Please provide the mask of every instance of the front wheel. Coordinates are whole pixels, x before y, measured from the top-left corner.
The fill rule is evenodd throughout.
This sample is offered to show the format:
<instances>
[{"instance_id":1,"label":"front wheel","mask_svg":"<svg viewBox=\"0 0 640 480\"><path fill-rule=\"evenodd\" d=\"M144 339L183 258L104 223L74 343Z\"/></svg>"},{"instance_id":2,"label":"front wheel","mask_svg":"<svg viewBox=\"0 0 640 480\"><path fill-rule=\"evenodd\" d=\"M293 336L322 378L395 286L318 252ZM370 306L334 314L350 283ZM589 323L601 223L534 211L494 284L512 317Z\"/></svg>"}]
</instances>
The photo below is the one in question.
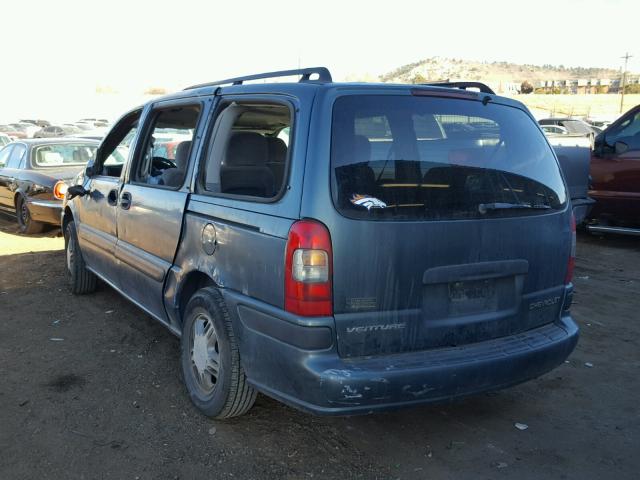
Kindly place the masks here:
<instances>
[{"instance_id":1,"label":"front wheel","mask_svg":"<svg viewBox=\"0 0 640 480\"><path fill-rule=\"evenodd\" d=\"M19 228L21 233L28 234L34 234L41 233L44 229L45 224L32 220L25 197L19 196L16 201L16 215Z\"/></svg>"},{"instance_id":2,"label":"front wheel","mask_svg":"<svg viewBox=\"0 0 640 480\"><path fill-rule=\"evenodd\" d=\"M258 393L249 384L240 362L239 349L227 308L219 291L213 287L207 287L200 290L192 297L187 306L184 318L181 342L181 364L185 385L192 401L203 414L218 419L230 418L244 414L253 406Z\"/></svg>"},{"instance_id":3,"label":"front wheel","mask_svg":"<svg viewBox=\"0 0 640 480\"><path fill-rule=\"evenodd\" d=\"M74 294L82 294L91 293L96 290L97 282L97 276L86 268L79 245L74 222L70 221L66 226L64 233L65 242L66 262L67 271L69 276L71 289Z\"/></svg>"}]
</instances>

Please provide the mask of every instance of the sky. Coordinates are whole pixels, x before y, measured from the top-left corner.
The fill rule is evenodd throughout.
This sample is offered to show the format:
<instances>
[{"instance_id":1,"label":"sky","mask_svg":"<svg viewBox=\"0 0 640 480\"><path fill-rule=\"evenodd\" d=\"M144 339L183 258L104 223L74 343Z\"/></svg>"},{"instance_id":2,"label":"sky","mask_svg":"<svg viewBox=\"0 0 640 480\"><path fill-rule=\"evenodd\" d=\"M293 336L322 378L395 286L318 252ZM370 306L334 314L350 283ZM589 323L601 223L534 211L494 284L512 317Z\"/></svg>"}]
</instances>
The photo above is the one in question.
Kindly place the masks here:
<instances>
[{"instance_id":1,"label":"sky","mask_svg":"<svg viewBox=\"0 0 640 480\"><path fill-rule=\"evenodd\" d=\"M378 75L405 64L434 56L534 64L620 68L627 50L631 56L629 70L640 71L640 40L637 34L640 0L565 0L511 1L503 0L432 2L425 0L282 1L148 0L31 0L4 4L0 32L4 53L0 78L0 122L12 116L52 116L63 121L78 116L113 116L145 100L141 92L154 86L177 90L194 83L258 72L320 65L329 67L337 81L351 76ZM98 86L113 89L117 94L95 95Z\"/></svg>"}]
</instances>

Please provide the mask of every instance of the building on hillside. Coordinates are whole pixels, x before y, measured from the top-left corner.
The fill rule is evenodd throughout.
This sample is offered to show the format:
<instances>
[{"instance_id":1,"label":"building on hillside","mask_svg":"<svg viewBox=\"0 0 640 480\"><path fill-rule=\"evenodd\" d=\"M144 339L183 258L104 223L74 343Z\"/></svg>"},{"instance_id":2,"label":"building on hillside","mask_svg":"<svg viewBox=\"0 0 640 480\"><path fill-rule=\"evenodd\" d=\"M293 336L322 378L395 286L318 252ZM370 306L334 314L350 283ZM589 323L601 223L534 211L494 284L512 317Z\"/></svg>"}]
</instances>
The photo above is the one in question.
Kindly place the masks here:
<instances>
[{"instance_id":1,"label":"building on hillside","mask_svg":"<svg viewBox=\"0 0 640 480\"><path fill-rule=\"evenodd\" d=\"M535 86L535 91L539 93L554 93L577 94L614 93L619 93L621 86L621 77L610 79L609 78L597 79L593 78L589 79L549 80L540 80ZM625 85L635 85L640 84L640 74L626 74Z\"/></svg>"},{"instance_id":2,"label":"building on hillside","mask_svg":"<svg viewBox=\"0 0 640 480\"><path fill-rule=\"evenodd\" d=\"M488 85L495 91L500 94L512 95L520 93L521 83L513 82L508 82L501 81L497 82L488 82Z\"/></svg>"},{"instance_id":3,"label":"building on hillside","mask_svg":"<svg viewBox=\"0 0 640 480\"><path fill-rule=\"evenodd\" d=\"M570 79L566 80L543 80L538 82L535 89L540 93L554 93L577 94L607 93L610 91L611 81L610 79Z\"/></svg>"}]
</instances>

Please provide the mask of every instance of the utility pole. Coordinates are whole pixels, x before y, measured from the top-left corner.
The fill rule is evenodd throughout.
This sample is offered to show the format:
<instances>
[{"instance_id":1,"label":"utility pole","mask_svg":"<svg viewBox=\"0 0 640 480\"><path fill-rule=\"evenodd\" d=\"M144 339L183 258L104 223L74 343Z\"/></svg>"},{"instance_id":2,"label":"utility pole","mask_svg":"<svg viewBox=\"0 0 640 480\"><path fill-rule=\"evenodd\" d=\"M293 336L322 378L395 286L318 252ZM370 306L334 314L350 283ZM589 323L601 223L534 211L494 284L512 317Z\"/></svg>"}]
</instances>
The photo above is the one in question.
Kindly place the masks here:
<instances>
[{"instance_id":1,"label":"utility pole","mask_svg":"<svg viewBox=\"0 0 640 480\"><path fill-rule=\"evenodd\" d=\"M625 60L624 67L622 75L621 84L621 94L620 113L623 113L623 106L626 82L626 75L628 60L628 59L633 57L631 56L630 56L628 52L624 55L626 56L620 57Z\"/></svg>"}]
</instances>

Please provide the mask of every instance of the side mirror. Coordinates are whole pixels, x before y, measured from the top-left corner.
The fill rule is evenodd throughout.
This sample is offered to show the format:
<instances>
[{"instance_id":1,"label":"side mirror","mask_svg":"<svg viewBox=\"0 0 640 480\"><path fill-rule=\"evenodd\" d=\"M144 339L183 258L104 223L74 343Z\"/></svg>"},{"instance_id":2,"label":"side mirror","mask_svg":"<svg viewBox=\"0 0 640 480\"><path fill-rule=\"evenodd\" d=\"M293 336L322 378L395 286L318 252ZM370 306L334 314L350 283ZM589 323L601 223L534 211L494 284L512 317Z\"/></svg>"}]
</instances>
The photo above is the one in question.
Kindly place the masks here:
<instances>
[{"instance_id":1,"label":"side mirror","mask_svg":"<svg viewBox=\"0 0 640 480\"><path fill-rule=\"evenodd\" d=\"M73 185L75 186L70 186L67 190L67 198L70 200L77 196L81 196L81 197L89 193L82 185Z\"/></svg>"},{"instance_id":2,"label":"side mirror","mask_svg":"<svg viewBox=\"0 0 640 480\"><path fill-rule=\"evenodd\" d=\"M622 154L629 150L629 147L625 142L617 141L614 146L615 152L617 154Z\"/></svg>"}]
</instances>

